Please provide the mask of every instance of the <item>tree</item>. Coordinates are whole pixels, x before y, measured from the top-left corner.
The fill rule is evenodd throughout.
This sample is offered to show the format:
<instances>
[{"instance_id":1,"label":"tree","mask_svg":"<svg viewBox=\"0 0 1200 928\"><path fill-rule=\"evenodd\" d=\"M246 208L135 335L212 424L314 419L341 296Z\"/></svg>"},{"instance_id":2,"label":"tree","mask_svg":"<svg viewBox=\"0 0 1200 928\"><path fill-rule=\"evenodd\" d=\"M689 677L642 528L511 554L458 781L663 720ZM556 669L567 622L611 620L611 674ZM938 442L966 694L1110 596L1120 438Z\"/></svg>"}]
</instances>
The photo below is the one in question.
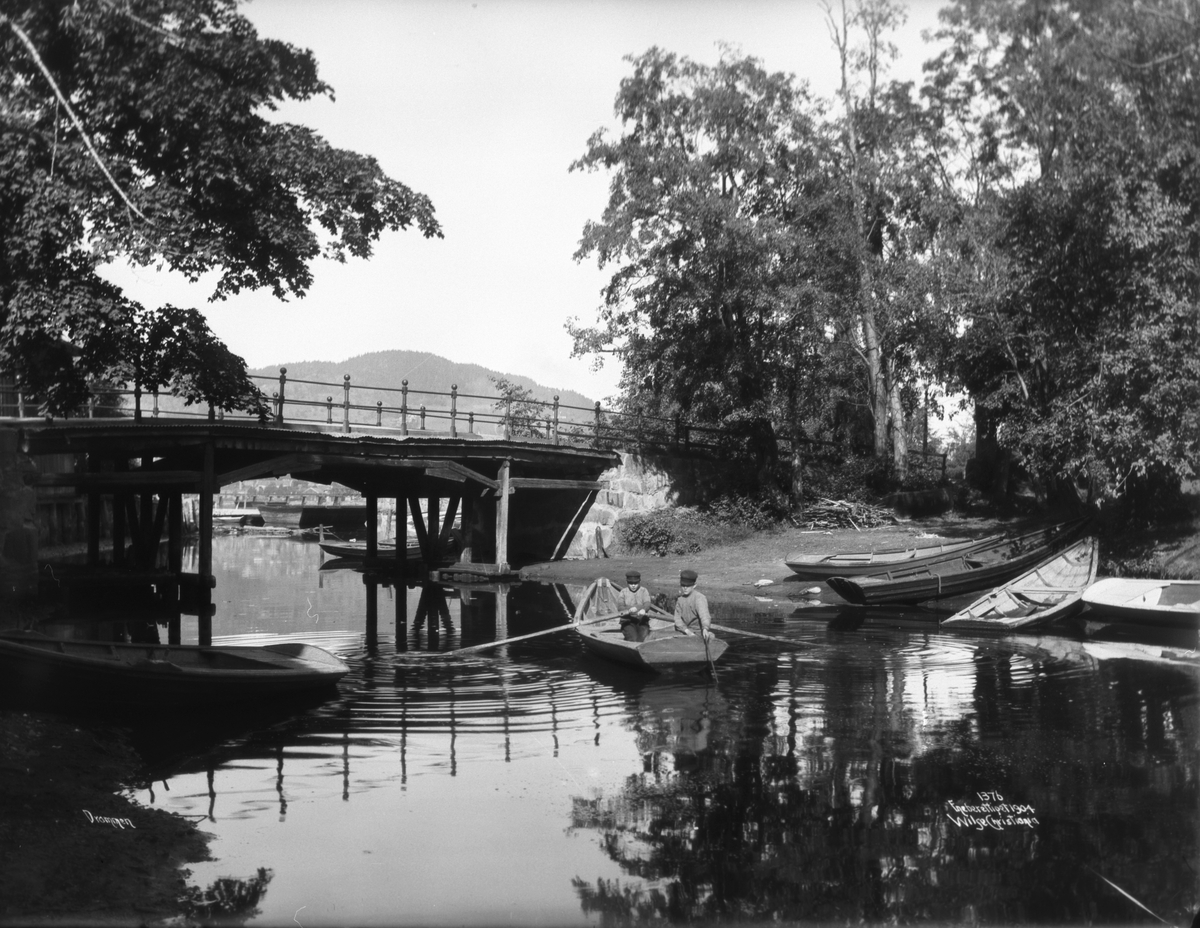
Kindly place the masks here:
<instances>
[{"instance_id":1,"label":"tree","mask_svg":"<svg viewBox=\"0 0 1200 928\"><path fill-rule=\"evenodd\" d=\"M947 223L929 114L913 100L911 84L885 81L886 68L898 52L886 35L904 22L904 9L890 0L859 0L851 7L843 0L839 8L825 6L830 36L839 54L841 115L835 124L841 143L840 171L854 225L854 240L847 245L852 257L854 283L838 317L838 330L861 360L868 408L873 426L875 455L885 459L889 453L897 476L902 480L907 476L907 418L918 406L919 386L941 376L954 329L954 319L941 294L940 253Z\"/></svg>"},{"instance_id":2,"label":"tree","mask_svg":"<svg viewBox=\"0 0 1200 928\"><path fill-rule=\"evenodd\" d=\"M89 397L90 383L105 381L130 364L122 352L146 324L146 312L97 275L99 265L119 255L142 265L161 264L195 281L207 271L220 270L213 298L267 286L280 298L307 292L314 258L369 257L381 232L417 226L426 237L441 235L430 200L386 176L373 158L333 148L308 129L267 118L280 101L333 93L320 79L311 52L259 37L231 0L79 0L75 2L6 3L0 14L0 363L52 412L69 412ZM189 322L198 363L208 356L217 379L200 375L202 365L172 381L180 390L222 403L247 396L244 365ZM163 324L173 327L181 321L174 309L163 309Z\"/></svg>"},{"instance_id":3,"label":"tree","mask_svg":"<svg viewBox=\"0 0 1200 928\"><path fill-rule=\"evenodd\" d=\"M1066 479L1088 484L1094 498L1125 496L1143 505L1194 473L1200 447L1200 269L1195 258L1200 252L1200 145L1195 108L1200 100L1200 25L1191 4L1160 0L1132 8L1123 3L960 2L943 14L949 47L931 66L931 85L942 100L972 98L974 134L989 141L977 155L1010 182L995 185L992 234L969 262L1006 268L999 281L983 273L965 301L967 325L958 350L960 372L980 411L979 422L1045 483Z\"/></svg>"},{"instance_id":4,"label":"tree","mask_svg":"<svg viewBox=\"0 0 1200 928\"><path fill-rule=\"evenodd\" d=\"M839 286L845 261L836 229L844 216L831 177L831 147L820 126L820 110L787 75L767 73L756 60L724 54L716 66L706 66L655 48L632 60L633 74L621 82L614 108L625 129L618 139L598 131L573 169L612 171L609 200L601 220L587 223L575 258L595 256L601 267L614 267L595 328L572 323L576 354L614 352L622 364L622 400L626 411L665 416L680 414L701 422L741 428L762 447L773 447L776 435L799 435L803 419L824 402L830 292Z\"/></svg>"}]
</instances>

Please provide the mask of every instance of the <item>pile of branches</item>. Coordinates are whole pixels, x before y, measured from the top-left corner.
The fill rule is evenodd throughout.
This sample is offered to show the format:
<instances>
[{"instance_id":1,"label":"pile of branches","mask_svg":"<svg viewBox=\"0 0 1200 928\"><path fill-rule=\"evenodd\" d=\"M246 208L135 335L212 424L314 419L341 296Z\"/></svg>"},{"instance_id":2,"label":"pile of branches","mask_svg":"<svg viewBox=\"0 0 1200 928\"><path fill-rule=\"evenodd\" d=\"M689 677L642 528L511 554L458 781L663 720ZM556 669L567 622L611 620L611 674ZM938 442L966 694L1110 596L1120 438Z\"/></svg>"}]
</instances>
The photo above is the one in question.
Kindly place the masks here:
<instances>
[{"instance_id":1,"label":"pile of branches","mask_svg":"<svg viewBox=\"0 0 1200 928\"><path fill-rule=\"evenodd\" d=\"M893 524L897 521L891 509L853 501L819 498L814 502L807 502L804 507L802 516L797 520L802 527L811 529L824 528L852 528L859 530Z\"/></svg>"}]
</instances>

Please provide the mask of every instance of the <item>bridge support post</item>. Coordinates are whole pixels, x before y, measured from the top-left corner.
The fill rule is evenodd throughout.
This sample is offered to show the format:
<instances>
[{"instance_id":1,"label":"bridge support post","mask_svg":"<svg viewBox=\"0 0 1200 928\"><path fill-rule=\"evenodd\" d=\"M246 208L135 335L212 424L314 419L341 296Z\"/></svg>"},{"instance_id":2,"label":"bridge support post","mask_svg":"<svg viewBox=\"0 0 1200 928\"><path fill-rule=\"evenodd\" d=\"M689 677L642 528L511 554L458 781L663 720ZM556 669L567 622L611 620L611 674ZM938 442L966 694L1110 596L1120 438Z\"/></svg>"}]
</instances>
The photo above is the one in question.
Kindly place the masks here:
<instances>
[{"instance_id":1,"label":"bridge support post","mask_svg":"<svg viewBox=\"0 0 1200 928\"><path fill-rule=\"evenodd\" d=\"M496 561L498 568L502 573L508 571L509 500L510 490L510 461L506 459L500 466L498 474L498 497L496 509Z\"/></svg>"},{"instance_id":2,"label":"bridge support post","mask_svg":"<svg viewBox=\"0 0 1200 928\"><path fill-rule=\"evenodd\" d=\"M366 555L368 562L375 560L378 556L378 498L373 494L365 495L367 532L366 545Z\"/></svg>"},{"instance_id":3,"label":"bridge support post","mask_svg":"<svg viewBox=\"0 0 1200 928\"><path fill-rule=\"evenodd\" d=\"M209 441L205 444L199 497L198 528L198 567L199 581L196 592L196 598L199 614L199 645L210 646L212 637L212 577L213 499L215 488L214 445Z\"/></svg>"},{"instance_id":4,"label":"bridge support post","mask_svg":"<svg viewBox=\"0 0 1200 928\"><path fill-rule=\"evenodd\" d=\"M178 580L182 572L183 533L183 505L182 492L171 492L168 497L168 511L167 515L168 531L168 569L176 578L177 582L167 593L172 605L171 615L168 621L168 644L181 644L181 621L180 604L181 590Z\"/></svg>"},{"instance_id":5,"label":"bridge support post","mask_svg":"<svg viewBox=\"0 0 1200 928\"><path fill-rule=\"evenodd\" d=\"M426 514L427 518L427 536L429 543L429 550L426 556L426 567L433 570L441 559L440 536L440 498L431 496L427 500Z\"/></svg>"}]
</instances>

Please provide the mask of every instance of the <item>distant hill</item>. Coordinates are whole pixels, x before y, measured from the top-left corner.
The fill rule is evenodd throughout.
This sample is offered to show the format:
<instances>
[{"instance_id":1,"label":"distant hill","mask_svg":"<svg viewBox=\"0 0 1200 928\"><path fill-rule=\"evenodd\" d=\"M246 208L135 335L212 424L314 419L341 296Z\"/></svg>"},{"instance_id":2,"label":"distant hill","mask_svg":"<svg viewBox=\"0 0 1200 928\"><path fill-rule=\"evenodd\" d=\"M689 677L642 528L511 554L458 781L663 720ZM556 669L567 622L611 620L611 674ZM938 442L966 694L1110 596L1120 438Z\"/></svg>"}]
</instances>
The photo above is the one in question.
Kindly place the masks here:
<instances>
[{"instance_id":1,"label":"distant hill","mask_svg":"<svg viewBox=\"0 0 1200 928\"><path fill-rule=\"evenodd\" d=\"M550 403L558 393L562 405L591 409L595 401L575 391L550 388L524 376L500 372L477 364L458 363L426 351L389 350L363 354L341 361L298 361L249 371L269 396L276 391L280 366L287 369L285 414L289 418L327 418L326 398L332 396L334 422L342 421L343 376L350 375L352 405L373 407L381 400L385 407L400 407L402 382L407 378L409 390L410 427L415 428L420 404L443 412L449 408L449 396L430 396L426 393L449 394L452 385L457 385L460 396L457 407L463 421L472 411L478 416L494 415L496 390L490 377L504 377L518 387L530 390L533 398ZM165 413L184 408L181 401L164 395L158 404ZM578 410L563 411L560 419L587 420L587 414ZM375 421L367 411L355 410L352 417L355 422ZM441 418L429 422L430 429L445 429L448 424ZM397 414L385 412L383 425L396 425ZM367 385L385 390L362 390Z\"/></svg>"}]
</instances>

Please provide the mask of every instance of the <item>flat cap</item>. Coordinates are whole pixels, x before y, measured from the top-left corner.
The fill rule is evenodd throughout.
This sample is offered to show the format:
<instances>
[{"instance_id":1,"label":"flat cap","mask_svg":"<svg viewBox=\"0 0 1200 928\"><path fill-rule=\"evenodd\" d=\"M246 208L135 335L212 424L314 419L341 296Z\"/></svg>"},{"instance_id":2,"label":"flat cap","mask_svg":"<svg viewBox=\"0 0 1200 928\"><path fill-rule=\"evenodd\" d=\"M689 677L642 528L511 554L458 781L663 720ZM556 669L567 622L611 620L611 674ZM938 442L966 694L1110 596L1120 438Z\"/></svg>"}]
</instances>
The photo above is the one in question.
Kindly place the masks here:
<instances>
[{"instance_id":1,"label":"flat cap","mask_svg":"<svg viewBox=\"0 0 1200 928\"><path fill-rule=\"evenodd\" d=\"M632 569L626 571L625 576L628 581L632 581L636 580L640 581L641 575L639 571Z\"/></svg>"},{"instance_id":2,"label":"flat cap","mask_svg":"<svg viewBox=\"0 0 1200 928\"><path fill-rule=\"evenodd\" d=\"M695 570L689 569L683 569L680 574L680 581L681 585L689 586L695 584L698 576Z\"/></svg>"}]
</instances>

